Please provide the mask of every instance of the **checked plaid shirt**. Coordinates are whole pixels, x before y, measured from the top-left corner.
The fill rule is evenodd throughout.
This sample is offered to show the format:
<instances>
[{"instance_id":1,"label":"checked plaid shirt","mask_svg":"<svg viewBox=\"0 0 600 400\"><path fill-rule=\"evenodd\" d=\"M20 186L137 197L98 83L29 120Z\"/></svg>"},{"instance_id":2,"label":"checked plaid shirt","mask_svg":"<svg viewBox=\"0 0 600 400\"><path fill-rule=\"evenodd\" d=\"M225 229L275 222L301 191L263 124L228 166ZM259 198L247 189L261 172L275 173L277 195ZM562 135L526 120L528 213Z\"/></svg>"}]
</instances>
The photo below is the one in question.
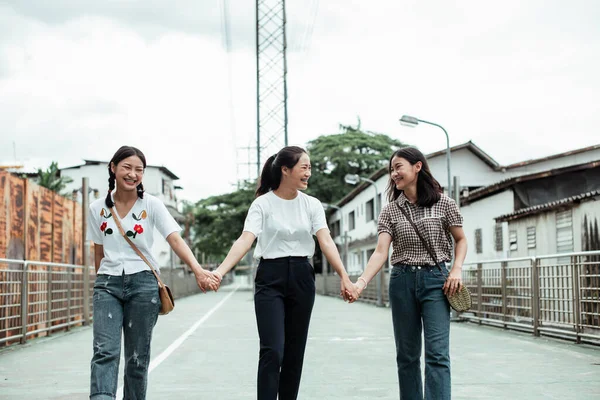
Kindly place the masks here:
<instances>
[{"instance_id":1,"label":"checked plaid shirt","mask_svg":"<svg viewBox=\"0 0 600 400\"><path fill-rule=\"evenodd\" d=\"M430 208L423 207L410 203L402 192L397 200L385 206L380 214L378 222L378 234L385 232L391 235L393 239L393 250L391 259L392 265L400 264L415 265L436 265L411 225L406 219L399 207L403 206L423 236L428 242L439 262L449 262L452 258L453 240L449 230L450 226L462 226L463 219L454 200L443 194L438 202Z\"/></svg>"}]
</instances>

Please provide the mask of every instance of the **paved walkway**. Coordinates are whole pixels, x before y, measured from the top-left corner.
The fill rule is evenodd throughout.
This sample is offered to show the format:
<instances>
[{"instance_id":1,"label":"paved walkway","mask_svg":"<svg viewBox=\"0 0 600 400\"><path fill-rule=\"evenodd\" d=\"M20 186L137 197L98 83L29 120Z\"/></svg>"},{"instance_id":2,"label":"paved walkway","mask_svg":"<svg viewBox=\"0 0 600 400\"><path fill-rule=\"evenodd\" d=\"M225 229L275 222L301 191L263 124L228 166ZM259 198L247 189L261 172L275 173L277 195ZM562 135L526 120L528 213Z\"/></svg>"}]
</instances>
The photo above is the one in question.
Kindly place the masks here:
<instances>
[{"instance_id":1,"label":"paved walkway","mask_svg":"<svg viewBox=\"0 0 600 400\"><path fill-rule=\"evenodd\" d=\"M148 400L193 399L222 400L254 399L258 344L251 292L225 288L217 293L202 294L178 300L175 312L159 319L154 335ZM600 399L600 348L543 338L534 338L530 335L462 323L452 323L451 350L453 366L453 399ZM313 400L398 399L390 310L360 303L349 305L336 298L318 296L315 304L299 399ZM83 327L68 333L32 341L23 346L16 346L0 352L0 399L87 399L92 337L91 328Z\"/></svg>"}]
</instances>

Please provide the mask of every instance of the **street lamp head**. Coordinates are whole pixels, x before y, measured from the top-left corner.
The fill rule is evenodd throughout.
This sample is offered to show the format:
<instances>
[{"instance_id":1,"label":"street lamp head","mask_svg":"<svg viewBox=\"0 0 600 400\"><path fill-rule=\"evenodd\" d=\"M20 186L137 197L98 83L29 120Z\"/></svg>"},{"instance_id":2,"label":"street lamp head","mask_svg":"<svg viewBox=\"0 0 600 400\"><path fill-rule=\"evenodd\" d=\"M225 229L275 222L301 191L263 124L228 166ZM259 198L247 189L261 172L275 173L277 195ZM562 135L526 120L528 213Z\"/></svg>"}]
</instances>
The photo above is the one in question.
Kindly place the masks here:
<instances>
[{"instance_id":1,"label":"street lamp head","mask_svg":"<svg viewBox=\"0 0 600 400\"><path fill-rule=\"evenodd\" d=\"M327 203L321 202L323 208L326 210L330 208L336 209L340 209L340 207L338 207L338 206Z\"/></svg>"},{"instance_id":2,"label":"street lamp head","mask_svg":"<svg viewBox=\"0 0 600 400\"><path fill-rule=\"evenodd\" d=\"M348 174L344 176L345 183L353 185L357 185L361 180L360 176L356 174Z\"/></svg>"},{"instance_id":3,"label":"street lamp head","mask_svg":"<svg viewBox=\"0 0 600 400\"><path fill-rule=\"evenodd\" d=\"M400 119L400 123L403 125L411 127L414 127L418 125L419 121L417 118L411 116L405 115L403 115Z\"/></svg>"}]
</instances>

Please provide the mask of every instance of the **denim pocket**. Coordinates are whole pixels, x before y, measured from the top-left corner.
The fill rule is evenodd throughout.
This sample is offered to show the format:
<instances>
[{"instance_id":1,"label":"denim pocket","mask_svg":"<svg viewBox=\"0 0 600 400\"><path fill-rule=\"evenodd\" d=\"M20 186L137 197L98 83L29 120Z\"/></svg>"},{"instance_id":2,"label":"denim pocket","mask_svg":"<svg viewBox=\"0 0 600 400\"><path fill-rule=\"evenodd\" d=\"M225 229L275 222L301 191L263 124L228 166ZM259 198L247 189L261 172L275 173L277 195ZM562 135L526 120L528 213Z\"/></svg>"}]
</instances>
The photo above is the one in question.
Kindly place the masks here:
<instances>
[{"instance_id":1,"label":"denim pocket","mask_svg":"<svg viewBox=\"0 0 600 400\"><path fill-rule=\"evenodd\" d=\"M404 274L405 272L405 268L403 268L393 267L390 273L390 279L396 278Z\"/></svg>"}]
</instances>

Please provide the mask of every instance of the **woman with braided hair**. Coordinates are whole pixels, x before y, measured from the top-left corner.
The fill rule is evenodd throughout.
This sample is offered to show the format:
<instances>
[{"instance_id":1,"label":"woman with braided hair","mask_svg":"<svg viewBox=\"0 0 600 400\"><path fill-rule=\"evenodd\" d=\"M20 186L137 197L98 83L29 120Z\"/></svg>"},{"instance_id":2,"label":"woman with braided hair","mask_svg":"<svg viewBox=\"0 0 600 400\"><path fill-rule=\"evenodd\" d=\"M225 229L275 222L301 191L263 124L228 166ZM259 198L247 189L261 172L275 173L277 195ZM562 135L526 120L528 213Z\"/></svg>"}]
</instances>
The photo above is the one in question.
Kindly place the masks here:
<instances>
[{"instance_id":1,"label":"woman with braided hair","mask_svg":"<svg viewBox=\"0 0 600 400\"><path fill-rule=\"evenodd\" d=\"M125 362L124 399L145 399L152 333L161 307L157 279L143 259L139 256L120 233L115 218L119 219L126 234L159 273L159 266L152 254L153 234L155 229L165 238L177 256L191 268L195 275L197 283L202 290L216 290L220 282L219 278L201 267L179 233L181 229L160 200L144 192L142 181L146 165L145 155L135 147L123 146L115 153L108 166L109 188L106 198L94 201L90 206L88 221L87 239L93 241L95 246L95 266L97 277L94 285L93 302L93 355L91 367L90 399L116 399L122 332L124 339Z\"/></svg>"}]
</instances>

